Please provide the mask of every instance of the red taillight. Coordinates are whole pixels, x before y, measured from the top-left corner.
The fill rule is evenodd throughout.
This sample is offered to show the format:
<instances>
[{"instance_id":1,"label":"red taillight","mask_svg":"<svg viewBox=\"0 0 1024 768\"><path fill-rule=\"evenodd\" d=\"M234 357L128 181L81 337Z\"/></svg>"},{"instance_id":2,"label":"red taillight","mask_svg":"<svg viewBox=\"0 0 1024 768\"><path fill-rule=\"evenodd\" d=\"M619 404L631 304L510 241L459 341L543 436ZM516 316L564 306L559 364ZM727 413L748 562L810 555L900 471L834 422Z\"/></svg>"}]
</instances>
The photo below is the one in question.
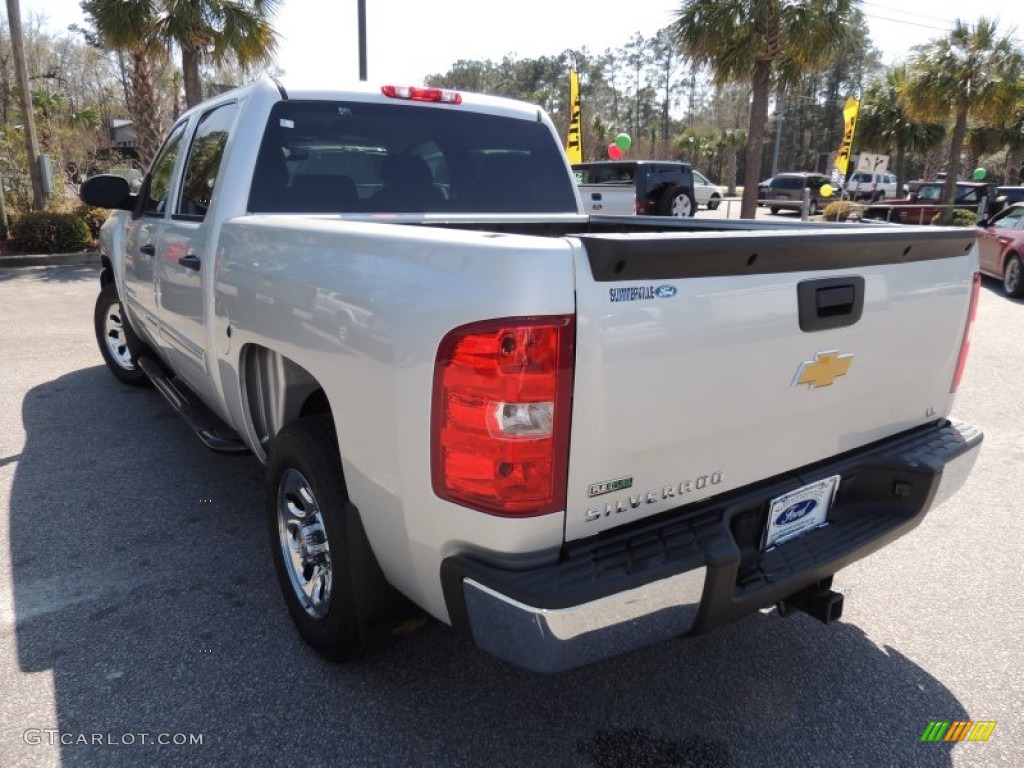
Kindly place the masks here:
<instances>
[{"instance_id":1,"label":"red taillight","mask_svg":"<svg viewBox=\"0 0 1024 768\"><path fill-rule=\"evenodd\" d=\"M410 100L444 103L457 105L462 103L461 93L447 89L386 85L380 89L385 96Z\"/></svg>"},{"instance_id":2,"label":"red taillight","mask_svg":"<svg viewBox=\"0 0 1024 768\"><path fill-rule=\"evenodd\" d=\"M434 493L444 499L488 513L510 516L533 516L565 509L575 333L573 316L528 318L511 318L475 323L455 329L443 338L436 357L432 412L431 468Z\"/></svg>"},{"instance_id":3,"label":"red taillight","mask_svg":"<svg viewBox=\"0 0 1024 768\"><path fill-rule=\"evenodd\" d=\"M970 332L977 313L977 306L981 280L980 273L975 273L973 281L969 310L954 376L950 392L955 393L958 389L964 370L970 346Z\"/></svg>"},{"instance_id":4,"label":"red taillight","mask_svg":"<svg viewBox=\"0 0 1024 768\"><path fill-rule=\"evenodd\" d=\"M637 215L655 215L657 212L656 202L638 197L635 201L635 210Z\"/></svg>"}]
</instances>

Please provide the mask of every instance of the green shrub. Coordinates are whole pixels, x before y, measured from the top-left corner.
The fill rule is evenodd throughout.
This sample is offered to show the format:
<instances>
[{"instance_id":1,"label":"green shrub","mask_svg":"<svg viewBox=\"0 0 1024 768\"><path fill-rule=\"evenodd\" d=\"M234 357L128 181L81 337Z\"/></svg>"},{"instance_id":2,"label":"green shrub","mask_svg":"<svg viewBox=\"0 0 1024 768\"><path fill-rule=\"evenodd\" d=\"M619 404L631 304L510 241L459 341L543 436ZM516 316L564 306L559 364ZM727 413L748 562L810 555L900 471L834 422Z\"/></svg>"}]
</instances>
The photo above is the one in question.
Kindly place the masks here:
<instances>
[{"instance_id":1,"label":"green shrub","mask_svg":"<svg viewBox=\"0 0 1024 768\"><path fill-rule=\"evenodd\" d=\"M977 215L972 211L961 209L953 209L951 218L948 225L953 226L973 227L977 225L978 221ZM942 212L938 212L931 220L931 225L942 225Z\"/></svg>"},{"instance_id":2,"label":"green shrub","mask_svg":"<svg viewBox=\"0 0 1024 768\"><path fill-rule=\"evenodd\" d=\"M822 219L826 221L837 221L841 222L846 221L855 214L854 218L859 218L865 209L865 206L846 200L840 200L829 203L822 212Z\"/></svg>"},{"instance_id":3,"label":"green shrub","mask_svg":"<svg viewBox=\"0 0 1024 768\"><path fill-rule=\"evenodd\" d=\"M100 228L109 216L111 212L107 209L93 207L82 204L76 207L73 213L85 222L91 234L93 239L98 238Z\"/></svg>"},{"instance_id":4,"label":"green shrub","mask_svg":"<svg viewBox=\"0 0 1024 768\"><path fill-rule=\"evenodd\" d=\"M22 253L57 253L79 251L89 246L92 238L87 224L78 215L67 213L31 212L18 216L12 227L12 235L16 246Z\"/></svg>"}]
</instances>

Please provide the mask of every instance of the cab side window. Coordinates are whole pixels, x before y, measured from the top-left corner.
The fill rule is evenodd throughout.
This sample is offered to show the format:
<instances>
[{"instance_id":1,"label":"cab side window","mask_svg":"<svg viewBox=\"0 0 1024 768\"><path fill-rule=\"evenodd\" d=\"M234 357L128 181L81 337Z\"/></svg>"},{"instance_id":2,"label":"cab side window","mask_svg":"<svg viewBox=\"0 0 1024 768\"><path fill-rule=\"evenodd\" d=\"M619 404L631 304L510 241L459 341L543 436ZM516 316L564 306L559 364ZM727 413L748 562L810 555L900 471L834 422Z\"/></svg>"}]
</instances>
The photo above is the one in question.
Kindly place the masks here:
<instances>
[{"instance_id":1,"label":"cab side window","mask_svg":"<svg viewBox=\"0 0 1024 768\"><path fill-rule=\"evenodd\" d=\"M194 136L186 164L176 215L183 218L202 220L213 199L215 184L227 141L237 113L237 104L232 103L218 106L201 117Z\"/></svg>"},{"instance_id":2,"label":"cab side window","mask_svg":"<svg viewBox=\"0 0 1024 768\"><path fill-rule=\"evenodd\" d=\"M183 122L176 126L168 137L153 163L143 189L141 213L145 215L162 216L166 210L173 179L173 172L180 149L185 129L187 123Z\"/></svg>"}]
</instances>

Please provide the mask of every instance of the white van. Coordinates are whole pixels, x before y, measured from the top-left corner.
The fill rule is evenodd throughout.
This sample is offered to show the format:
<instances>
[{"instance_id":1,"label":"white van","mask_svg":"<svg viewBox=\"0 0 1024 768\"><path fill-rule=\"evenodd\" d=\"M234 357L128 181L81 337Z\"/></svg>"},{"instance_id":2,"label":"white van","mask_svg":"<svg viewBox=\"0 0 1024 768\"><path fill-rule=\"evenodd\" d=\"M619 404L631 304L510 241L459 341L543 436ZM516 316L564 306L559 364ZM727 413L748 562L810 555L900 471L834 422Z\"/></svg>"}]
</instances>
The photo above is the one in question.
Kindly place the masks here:
<instances>
[{"instance_id":1,"label":"white van","mask_svg":"<svg viewBox=\"0 0 1024 768\"><path fill-rule=\"evenodd\" d=\"M864 172L855 172L850 178L846 187L849 198L853 200L865 199L874 200L885 198L893 198L898 196L898 186L896 176L889 172L876 173Z\"/></svg>"}]
</instances>

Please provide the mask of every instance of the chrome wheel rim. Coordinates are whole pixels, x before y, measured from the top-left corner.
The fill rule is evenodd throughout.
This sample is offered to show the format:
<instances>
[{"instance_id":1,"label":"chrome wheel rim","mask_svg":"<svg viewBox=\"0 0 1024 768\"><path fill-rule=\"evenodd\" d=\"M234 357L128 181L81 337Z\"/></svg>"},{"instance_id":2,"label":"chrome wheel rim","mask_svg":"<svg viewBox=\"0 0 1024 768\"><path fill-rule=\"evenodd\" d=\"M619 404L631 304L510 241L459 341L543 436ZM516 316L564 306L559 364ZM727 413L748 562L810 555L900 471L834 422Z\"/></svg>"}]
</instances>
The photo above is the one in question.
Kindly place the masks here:
<instances>
[{"instance_id":1,"label":"chrome wheel rim","mask_svg":"<svg viewBox=\"0 0 1024 768\"><path fill-rule=\"evenodd\" d=\"M678 195L673 199L671 211L673 216L680 217L686 217L690 216L691 210L690 199L685 195Z\"/></svg>"},{"instance_id":2,"label":"chrome wheel rim","mask_svg":"<svg viewBox=\"0 0 1024 768\"><path fill-rule=\"evenodd\" d=\"M1004 286L1006 293L1016 293L1019 289L1021 278L1021 264L1019 259L1013 258L1007 263L1004 279Z\"/></svg>"},{"instance_id":3,"label":"chrome wheel rim","mask_svg":"<svg viewBox=\"0 0 1024 768\"><path fill-rule=\"evenodd\" d=\"M104 320L104 341L113 360L121 369L128 371L135 371L135 366L131 352L128 347L121 307L118 303L114 303L108 308Z\"/></svg>"},{"instance_id":4,"label":"chrome wheel rim","mask_svg":"<svg viewBox=\"0 0 1024 768\"><path fill-rule=\"evenodd\" d=\"M277 500L279 538L283 562L296 597L305 612L315 619L323 619L329 610L333 584L332 562L322 513L309 482L297 469L289 468L283 473L279 482Z\"/></svg>"}]
</instances>

